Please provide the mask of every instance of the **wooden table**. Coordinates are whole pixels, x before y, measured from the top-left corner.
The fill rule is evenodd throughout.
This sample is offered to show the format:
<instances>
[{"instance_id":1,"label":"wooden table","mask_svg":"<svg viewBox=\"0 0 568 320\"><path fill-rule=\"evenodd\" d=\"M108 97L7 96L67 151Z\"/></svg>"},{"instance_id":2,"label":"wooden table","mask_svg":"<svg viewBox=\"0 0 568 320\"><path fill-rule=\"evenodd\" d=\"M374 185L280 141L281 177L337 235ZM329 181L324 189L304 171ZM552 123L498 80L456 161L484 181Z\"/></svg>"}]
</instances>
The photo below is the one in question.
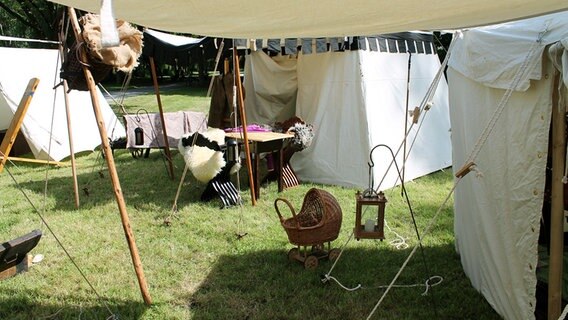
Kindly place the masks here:
<instances>
[{"instance_id":1,"label":"wooden table","mask_svg":"<svg viewBox=\"0 0 568 320\"><path fill-rule=\"evenodd\" d=\"M273 152L276 156L276 160L275 170L277 170L278 180L278 190L280 193L283 189L282 168L283 164L282 151L288 140L295 136L292 134L269 132L247 132L247 137L251 146L250 150L252 162L253 180L256 198L258 199L260 194L259 189L259 173L260 153ZM236 139L240 142L244 141L243 133L239 132L226 133L226 137Z\"/></svg>"}]
</instances>

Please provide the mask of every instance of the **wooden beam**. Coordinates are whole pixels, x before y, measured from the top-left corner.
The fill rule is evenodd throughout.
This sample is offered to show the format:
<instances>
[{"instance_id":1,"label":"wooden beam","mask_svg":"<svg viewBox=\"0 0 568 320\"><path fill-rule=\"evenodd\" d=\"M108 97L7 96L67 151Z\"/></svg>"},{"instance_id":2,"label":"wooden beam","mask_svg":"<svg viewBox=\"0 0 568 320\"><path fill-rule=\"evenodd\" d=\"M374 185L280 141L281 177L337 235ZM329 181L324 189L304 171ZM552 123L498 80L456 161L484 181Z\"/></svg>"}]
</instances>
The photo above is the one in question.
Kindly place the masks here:
<instances>
[{"instance_id":1,"label":"wooden beam","mask_svg":"<svg viewBox=\"0 0 568 320\"><path fill-rule=\"evenodd\" d=\"M44 160L27 158L15 157L8 157L9 162L10 161L17 162L24 162L42 164L46 164L60 166L67 166L70 164L63 162L52 161Z\"/></svg>"},{"instance_id":2,"label":"wooden beam","mask_svg":"<svg viewBox=\"0 0 568 320\"><path fill-rule=\"evenodd\" d=\"M130 222L120 184L117 171L115 165L112 151L109 145L104 118L101 111L96 89L96 85L90 70L82 63L82 67L91 97L93 107L101 139L103 150L107 164L109 173L113 187L115 196L118 206L124 231L130 251L134 267L138 280L139 285L144 301L147 305L151 305L151 300L142 265L131 227ZM69 14L74 33L77 41L83 41L80 31L80 28L74 8L69 7ZM87 61L87 54L84 49L84 46L81 46L80 53L81 61Z\"/></svg>"},{"instance_id":3,"label":"wooden beam","mask_svg":"<svg viewBox=\"0 0 568 320\"><path fill-rule=\"evenodd\" d=\"M167 133L166 128L166 124L163 112L163 110L157 78L157 75L154 60L152 56L149 57L150 63L151 71L154 88L159 110L159 113L162 125L162 131L164 138L165 152L168 164L169 175L172 180L174 179L174 173L171 153Z\"/></svg>"},{"instance_id":4,"label":"wooden beam","mask_svg":"<svg viewBox=\"0 0 568 320\"><path fill-rule=\"evenodd\" d=\"M552 104L552 168L551 191L551 208L550 231L549 265L548 286L548 319L558 319L562 311L562 298L564 239L564 185L562 181L564 173L566 149L565 124L565 106L557 104L559 100L558 89L560 74L556 72L553 83Z\"/></svg>"},{"instance_id":5,"label":"wooden beam","mask_svg":"<svg viewBox=\"0 0 568 320\"><path fill-rule=\"evenodd\" d=\"M237 94L237 98L243 136L245 151L249 181L249 183L251 194L251 201L253 206L257 205L256 204L255 181L253 175L252 164L251 160L250 149L247 130L247 123L245 111L244 106L244 101L242 85L240 78L240 72L239 59L237 51L235 47L233 47L233 55L234 75L236 84Z\"/></svg>"},{"instance_id":6,"label":"wooden beam","mask_svg":"<svg viewBox=\"0 0 568 320\"><path fill-rule=\"evenodd\" d=\"M34 94L39 84L39 79L35 78L31 78L29 82L20 102L15 114L14 115L2 142L0 145L0 173L2 172L5 164L8 158L8 156L12 148L22 124Z\"/></svg>"}]
</instances>

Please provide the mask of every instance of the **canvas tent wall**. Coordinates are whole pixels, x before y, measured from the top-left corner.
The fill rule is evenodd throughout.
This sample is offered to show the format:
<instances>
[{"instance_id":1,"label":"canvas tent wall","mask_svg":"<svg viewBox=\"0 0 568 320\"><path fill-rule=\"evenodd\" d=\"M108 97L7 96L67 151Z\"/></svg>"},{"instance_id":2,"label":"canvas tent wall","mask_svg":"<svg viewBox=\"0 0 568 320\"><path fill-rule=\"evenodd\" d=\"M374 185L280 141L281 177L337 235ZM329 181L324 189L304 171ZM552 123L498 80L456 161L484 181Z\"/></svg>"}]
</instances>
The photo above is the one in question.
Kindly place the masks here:
<instances>
[{"instance_id":1,"label":"canvas tent wall","mask_svg":"<svg viewBox=\"0 0 568 320\"><path fill-rule=\"evenodd\" d=\"M55 84L59 83L60 61L58 50L50 49L29 49L0 47L0 130L6 130L10 124L22 96L30 79L35 77L40 79L39 85L34 95L22 125L21 130L36 159L59 161L70 155L63 87L59 86L54 90ZM76 153L94 149L102 143L93 111L92 104L89 92L72 90L69 94L69 98L74 149ZM125 130L99 91L97 90L109 138L114 139L125 136Z\"/></svg>"},{"instance_id":2,"label":"canvas tent wall","mask_svg":"<svg viewBox=\"0 0 568 320\"><path fill-rule=\"evenodd\" d=\"M453 160L454 171L459 170L479 144L480 134L498 108L508 89L513 89L500 117L474 161L482 175L469 174L459 183L455 192L455 226L456 247L461 256L462 265L473 286L482 293L497 312L507 319L533 319L536 303L535 293L536 283L537 251L541 214L543 203L552 105L553 75L556 69L562 73L564 100L568 81L568 12L526 20L465 31L456 39L448 73L451 109ZM516 75L519 70L527 72L528 76L523 78Z\"/></svg>"},{"instance_id":3,"label":"canvas tent wall","mask_svg":"<svg viewBox=\"0 0 568 320\"><path fill-rule=\"evenodd\" d=\"M247 56L245 70L246 112L249 123L273 124L295 115L315 126L315 136L311 146L306 150L296 153L292 159L292 166L302 181L366 188L369 183L369 152L376 145L385 144L395 152L401 147L405 134L407 87L409 91L409 109L419 106L440 67L440 62L432 45L432 35L408 33L377 37L355 37L346 41L334 39L300 40L302 47L297 55L278 55L272 58L262 51L255 51ZM446 82L442 79L432 100L432 108L422 115L424 122L413 127L407 141L408 150L415 140L406 164L405 181L451 166L450 131ZM381 189L391 188L397 182L398 174L387 149L382 149L373 153L375 188L388 170L388 175L381 185ZM399 168L404 164L402 148L397 157ZM284 48L284 53L295 52L296 46L292 45ZM269 50L280 49L272 44L268 40ZM410 81L407 85L410 60ZM412 117L408 117L410 129Z\"/></svg>"}]
</instances>

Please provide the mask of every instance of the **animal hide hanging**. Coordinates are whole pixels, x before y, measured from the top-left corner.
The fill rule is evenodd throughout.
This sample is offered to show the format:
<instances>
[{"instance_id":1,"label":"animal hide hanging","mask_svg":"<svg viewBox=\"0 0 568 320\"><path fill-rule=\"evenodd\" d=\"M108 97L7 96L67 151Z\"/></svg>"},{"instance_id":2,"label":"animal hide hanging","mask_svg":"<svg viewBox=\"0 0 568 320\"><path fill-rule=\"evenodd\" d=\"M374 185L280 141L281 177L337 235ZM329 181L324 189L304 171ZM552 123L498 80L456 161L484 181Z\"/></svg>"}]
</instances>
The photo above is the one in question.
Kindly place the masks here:
<instances>
[{"instance_id":1,"label":"animal hide hanging","mask_svg":"<svg viewBox=\"0 0 568 320\"><path fill-rule=\"evenodd\" d=\"M201 133L195 133L181 138L178 147L189 169L197 180L204 183L208 182L218 175L226 164L223 151L220 146L224 144L225 133L222 129L209 128L208 131ZM193 144L195 139L195 144Z\"/></svg>"},{"instance_id":2,"label":"animal hide hanging","mask_svg":"<svg viewBox=\"0 0 568 320\"><path fill-rule=\"evenodd\" d=\"M138 59L142 52L143 41L142 43L143 33L135 28L127 22L120 20L115 21L120 42L118 46L105 48L102 46L100 18L99 15L91 14L87 14L81 18L80 21L83 27L82 36L89 50L89 54L95 59L103 63L111 66L120 71L127 73L131 72L139 64Z\"/></svg>"}]
</instances>

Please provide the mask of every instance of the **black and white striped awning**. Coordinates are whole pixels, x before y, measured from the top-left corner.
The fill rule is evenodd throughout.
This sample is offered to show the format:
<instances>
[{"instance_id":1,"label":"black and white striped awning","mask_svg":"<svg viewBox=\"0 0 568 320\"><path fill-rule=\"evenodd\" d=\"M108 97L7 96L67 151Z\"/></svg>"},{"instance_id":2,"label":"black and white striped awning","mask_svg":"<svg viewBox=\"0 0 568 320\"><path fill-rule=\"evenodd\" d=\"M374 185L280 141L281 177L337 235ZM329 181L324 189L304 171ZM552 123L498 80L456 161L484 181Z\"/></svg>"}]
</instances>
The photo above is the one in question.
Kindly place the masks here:
<instances>
[{"instance_id":1,"label":"black and white striped awning","mask_svg":"<svg viewBox=\"0 0 568 320\"><path fill-rule=\"evenodd\" d=\"M251 40L241 39L235 39L235 45L239 48L245 48L252 51L263 50L270 54L281 54L286 55L301 52L305 54L329 52L329 51L336 52L351 50L366 50L378 52L424 54L437 54L433 42L433 34L410 32L400 33L372 36L365 36L330 38L272 39L255 39Z\"/></svg>"}]
</instances>

